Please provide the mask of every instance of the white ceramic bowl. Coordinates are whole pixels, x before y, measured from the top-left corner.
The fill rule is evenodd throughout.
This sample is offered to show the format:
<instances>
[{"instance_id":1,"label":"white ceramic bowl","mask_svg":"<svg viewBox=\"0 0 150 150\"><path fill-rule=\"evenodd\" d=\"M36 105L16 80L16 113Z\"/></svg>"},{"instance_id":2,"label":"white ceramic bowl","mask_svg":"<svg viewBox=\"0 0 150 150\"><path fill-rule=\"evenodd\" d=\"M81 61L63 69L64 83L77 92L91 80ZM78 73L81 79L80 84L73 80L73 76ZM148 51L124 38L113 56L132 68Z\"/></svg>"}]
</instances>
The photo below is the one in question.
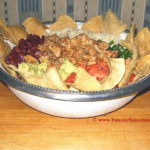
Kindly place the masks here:
<instances>
[{"instance_id":1,"label":"white ceramic bowl","mask_svg":"<svg viewBox=\"0 0 150 150\"><path fill-rule=\"evenodd\" d=\"M114 99L110 100L100 101L71 101L71 98L70 101L58 100L59 99L46 98L33 95L26 93L9 86L9 87L14 94L22 101L33 108L45 113L56 116L74 118L78 118L91 117L106 114L115 110L123 106L133 99L136 94L135 93L131 95Z\"/></svg>"},{"instance_id":2,"label":"white ceramic bowl","mask_svg":"<svg viewBox=\"0 0 150 150\"><path fill-rule=\"evenodd\" d=\"M1 64L0 65L0 79L7 84L10 89L21 101L35 109L48 114L62 117L77 118L91 117L106 114L118 109L123 106L129 102L136 96L138 92L150 86L150 76L148 76L144 78L139 81L134 83L129 86L124 87L115 89L102 91L92 92L86 92L64 91L56 90L45 88L44 88L29 84L21 80L17 79L13 77L5 71ZM121 39L125 39L127 34L123 32L120 36ZM78 25L80 29L80 22ZM8 43L13 47L10 42Z\"/></svg>"},{"instance_id":3,"label":"white ceramic bowl","mask_svg":"<svg viewBox=\"0 0 150 150\"><path fill-rule=\"evenodd\" d=\"M56 116L74 118L80 118L91 117L106 114L116 110L123 106L129 102L136 96L138 92L150 86L150 75L147 76L141 79L141 80L130 85L122 88L112 89L110 90L91 92L66 91L55 90L41 87L29 84L21 80L17 79L13 77L3 69L2 65L0 68L0 79L7 84L10 89L21 101L35 109L48 114Z\"/></svg>"}]
</instances>

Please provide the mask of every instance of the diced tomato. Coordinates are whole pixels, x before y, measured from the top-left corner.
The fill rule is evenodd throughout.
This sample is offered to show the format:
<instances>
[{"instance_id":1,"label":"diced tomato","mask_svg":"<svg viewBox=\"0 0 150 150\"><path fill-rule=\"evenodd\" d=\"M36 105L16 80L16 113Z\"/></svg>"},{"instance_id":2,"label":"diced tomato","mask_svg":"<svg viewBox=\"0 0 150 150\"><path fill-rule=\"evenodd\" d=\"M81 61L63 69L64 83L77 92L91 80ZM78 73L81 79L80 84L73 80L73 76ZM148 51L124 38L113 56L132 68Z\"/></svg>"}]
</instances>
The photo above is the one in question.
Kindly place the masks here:
<instances>
[{"instance_id":1,"label":"diced tomato","mask_svg":"<svg viewBox=\"0 0 150 150\"><path fill-rule=\"evenodd\" d=\"M82 64L80 65L84 70L86 67L86 65Z\"/></svg>"},{"instance_id":2,"label":"diced tomato","mask_svg":"<svg viewBox=\"0 0 150 150\"><path fill-rule=\"evenodd\" d=\"M136 77L134 76L136 76L133 72L129 80L129 83L132 83L134 78Z\"/></svg>"},{"instance_id":3,"label":"diced tomato","mask_svg":"<svg viewBox=\"0 0 150 150\"><path fill-rule=\"evenodd\" d=\"M98 64L94 64L86 66L85 68L88 73L92 76L95 76L98 81L100 81L106 77L110 72L110 71L109 67L107 63L103 61L99 61Z\"/></svg>"},{"instance_id":4,"label":"diced tomato","mask_svg":"<svg viewBox=\"0 0 150 150\"><path fill-rule=\"evenodd\" d=\"M118 88L120 86L117 85L113 88Z\"/></svg>"},{"instance_id":5,"label":"diced tomato","mask_svg":"<svg viewBox=\"0 0 150 150\"><path fill-rule=\"evenodd\" d=\"M68 78L64 81L70 83L74 83L76 79L76 74L77 73L73 72L67 77Z\"/></svg>"}]
</instances>

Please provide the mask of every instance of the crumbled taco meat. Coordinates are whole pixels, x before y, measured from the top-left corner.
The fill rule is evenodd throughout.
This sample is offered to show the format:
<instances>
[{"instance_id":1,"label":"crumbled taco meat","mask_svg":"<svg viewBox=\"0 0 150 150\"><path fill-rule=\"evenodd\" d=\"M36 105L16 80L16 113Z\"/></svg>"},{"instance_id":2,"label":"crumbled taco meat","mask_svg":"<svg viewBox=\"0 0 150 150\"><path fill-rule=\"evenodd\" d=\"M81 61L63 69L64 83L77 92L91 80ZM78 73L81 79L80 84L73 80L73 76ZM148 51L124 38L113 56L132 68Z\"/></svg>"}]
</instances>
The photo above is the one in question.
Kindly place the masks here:
<instances>
[{"instance_id":1,"label":"crumbled taco meat","mask_svg":"<svg viewBox=\"0 0 150 150\"><path fill-rule=\"evenodd\" d=\"M102 60L104 55L108 55L107 56L112 58L116 58L118 55L117 51L112 51L108 50L109 46L109 44L105 42L101 41L97 41L90 38L88 36L86 33L83 33L71 39L68 36L64 37L60 37L55 34L54 35L45 37L45 40L43 45L39 45L38 48L41 52L41 56L40 59L41 61L47 59L51 61L51 63L55 65L58 69L63 62L65 58L69 58L67 59L73 64L78 65L76 66L87 65L91 65L96 63L96 60Z\"/></svg>"}]
</instances>

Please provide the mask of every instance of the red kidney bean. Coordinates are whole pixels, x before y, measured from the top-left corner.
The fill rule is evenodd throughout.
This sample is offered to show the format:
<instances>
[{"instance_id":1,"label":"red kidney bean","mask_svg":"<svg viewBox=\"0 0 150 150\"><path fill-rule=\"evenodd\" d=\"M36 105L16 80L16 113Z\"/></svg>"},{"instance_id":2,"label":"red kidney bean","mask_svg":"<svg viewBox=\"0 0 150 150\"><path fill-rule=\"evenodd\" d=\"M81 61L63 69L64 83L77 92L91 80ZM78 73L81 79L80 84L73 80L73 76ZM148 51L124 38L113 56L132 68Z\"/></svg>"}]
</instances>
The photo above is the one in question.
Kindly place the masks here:
<instances>
[{"instance_id":1,"label":"red kidney bean","mask_svg":"<svg viewBox=\"0 0 150 150\"><path fill-rule=\"evenodd\" d=\"M44 40L42 39L40 39L39 42L40 45L43 45L44 44Z\"/></svg>"},{"instance_id":2,"label":"red kidney bean","mask_svg":"<svg viewBox=\"0 0 150 150\"><path fill-rule=\"evenodd\" d=\"M22 49L21 51L24 55L24 57L27 53L27 50L26 49Z\"/></svg>"},{"instance_id":3,"label":"red kidney bean","mask_svg":"<svg viewBox=\"0 0 150 150\"><path fill-rule=\"evenodd\" d=\"M31 49L32 45L31 41L26 41L26 44L29 49L30 47Z\"/></svg>"},{"instance_id":4,"label":"red kidney bean","mask_svg":"<svg viewBox=\"0 0 150 150\"><path fill-rule=\"evenodd\" d=\"M25 60L24 56L29 55L30 55L35 58L38 59L39 59L40 51L39 49L38 51L38 47L39 43L40 45L44 44L44 39L45 39L43 35L41 39L40 37L36 35L28 34L27 39L23 40L25 39L20 39L18 43L18 47L14 47L9 55L5 60L6 63L9 64L16 65L14 66L18 67L18 64L22 62L25 62Z\"/></svg>"},{"instance_id":5,"label":"red kidney bean","mask_svg":"<svg viewBox=\"0 0 150 150\"><path fill-rule=\"evenodd\" d=\"M32 34L28 34L27 39L30 41L32 37Z\"/></svg>"}]
</instances>

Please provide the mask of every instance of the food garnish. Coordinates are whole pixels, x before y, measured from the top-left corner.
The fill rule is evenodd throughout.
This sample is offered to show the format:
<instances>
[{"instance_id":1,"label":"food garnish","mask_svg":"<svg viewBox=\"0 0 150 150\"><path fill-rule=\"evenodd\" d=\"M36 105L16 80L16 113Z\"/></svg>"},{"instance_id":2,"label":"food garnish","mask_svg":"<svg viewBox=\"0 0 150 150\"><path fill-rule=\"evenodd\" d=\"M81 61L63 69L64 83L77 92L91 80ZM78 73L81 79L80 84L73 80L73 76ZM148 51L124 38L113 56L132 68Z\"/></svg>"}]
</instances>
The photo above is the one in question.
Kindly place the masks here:
<instances>
[{"instance_id":1,"label":"food garnish","mask_svg":"<svg viewBox=\"0 0 150 150\"><path fill-rule=\"evenodd\" d=\"M20 26L19 25L7 26L5 22L3 21L5 20L0 19L0 30L2 34L4 39L7 40L11 41L13 44L18 45L19 40L22 39L26 39L26 38L28 34L28 32L26 31Z\"/></svg>"},{"instance_id":2,"label":"food garnish","mask_svg":"<svg viewBox=\"0 0 150 150\"><path fill-rule=\"evenodd\" d=\"M118 56L119 58L123 58L127 59L128 58L132 58L133 53L130 51L129 50L127 47L123 46L120 44L114 44L114 41L112 41L108 44L110 45L109 49L113 51L117 51L118 52Z\"/></svg>"},{"instance_id":3,"label":"food garnish","mask_svg":"<svg viewBox=\"0 0 150 150\"><path fill-rule=\"evenodd\" d=\"M61 15L58 19L54 24L50 24L49 28L50 30L51 31L62 30L66 28L76 29L75 30L77 29L77 25L73 19L67 15Z\"/></svg>"},{"instance_id":4,"label":"food garnish","mask_svg":"<svg viewBox=\"0 0 150 150\"><path fill-rule=\"evenodd\" d=\"M34 17L28 17L27 19L22 22L24 23L22 23L28 33L33 34L35 34L41 37L46 34L46 29L48 29L48 27L43 24L42 23L40 20Z\"/></svg>"},{"instance_id":5,"label":"food garnish","mask_svg":"<svg viewBox=\"0 0 150 150\"><path fill-rule=\"evenodd\" d=\"M103 23L103 19L102 15L98 16L95 16L91 18L85 23L83 24L82 29L83 30L85 30L90 32L97 33L101 32L102 25Z\"/></svg>"},{"instance_id":6,"label":"food garnish","mask_svg":"<svg viewBox=\"0 0 150 150\"><path fill-rule=\"evenodd\" d=\"M120 20L118 18L110 9L106 12L106 17L105 17L102 25L101 32L107 32L105 33L115 34L119 35L127 29L127 25Z\"/></svg>"}]
</instances>

